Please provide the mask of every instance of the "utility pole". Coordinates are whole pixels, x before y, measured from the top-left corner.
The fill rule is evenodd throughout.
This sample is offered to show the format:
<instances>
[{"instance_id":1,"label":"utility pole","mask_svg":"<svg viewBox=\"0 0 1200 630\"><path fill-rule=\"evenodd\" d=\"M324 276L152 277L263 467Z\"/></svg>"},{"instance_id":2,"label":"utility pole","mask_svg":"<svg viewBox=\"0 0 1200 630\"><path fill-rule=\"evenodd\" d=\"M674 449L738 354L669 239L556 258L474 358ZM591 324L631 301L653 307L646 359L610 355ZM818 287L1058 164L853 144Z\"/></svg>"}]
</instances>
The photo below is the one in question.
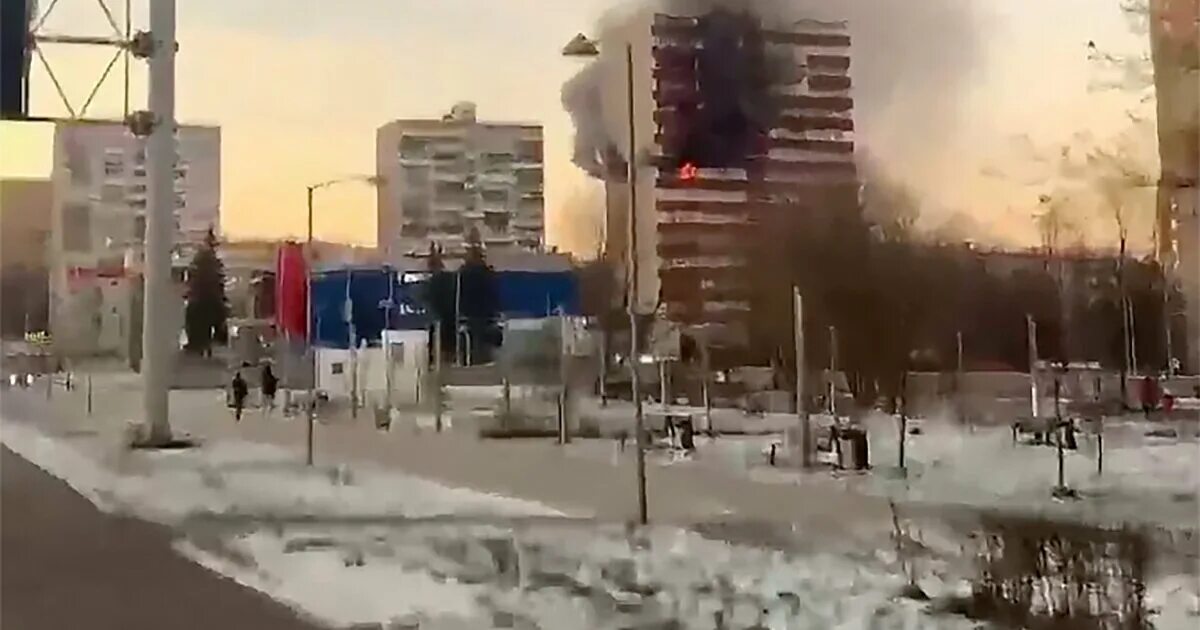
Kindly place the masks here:
<instances>
[{"instance_id":1,"label":"utility pole","mask_svg":"<svg viewBox=\"0 0 1200 630\"><path fill-rule=\"evenodd\" d=\"M1065 489L1065 459L1063 439L1063 433L1064 427L1062 418L1060 401L1061 389L1061 371L1056 368L1054 378L1054 396L1055 428L1057 459L1057 489Z\"/></svg>"},{"instance_id":2,"label":"utility pole","mask_svg":"<svg viewBox=\"0 0 1200 630\"><path fill-rule=\"evenodd\" d=\"M176 0L153 0L149 7L149 18L154 47L149 59L149 105L154 123L147 144L148 197L143 271L144 283L142 364L144 421L149 425L148 445L164 445L172 438L169 417L169 384L172 354L176 345L173 335L174 317L163 312L163 304L173 304L171 251L173 246L175 201L174 174L176 159L175 134L175 106Z\"/></svg>"},{"instance_id":3,"label":"utility pole","mask_svg":"<svg viewBox=\"0 0 1200 630\"><path fill-rule=\"evenodd\" d=\"M603 326L600 332L600 348L599 357L600 361L599 370L599 384L598 391L601 407L607 407L607 388L608 346L608 335L606 330Z\"/></svg>"},{"instance_id":4,"label":"utility pole","mask_svg":"<svg viewBox=\"0 0 1200 630\"><path fill-rule=\"evenodd\" d=\"M570 442L569 429L569 412L568 408L569 402L568 341L567 343L568 327L565 313L560 307L559 311L560 329L560 351L559 355L560 365L559 375L560 383L559 406L559 444L566 444Z\"/></svg>"},{"instance_id":5,"label":"utility pole","mask_svg":"<svg viewBox=\"0 0 1200 630\"><path fill-rule=\"evenodd\" d=\"M347 271L346 298L346 317L348 328L348 337L350 353L351 375L351 393L350 397L351 409L351 417L356 419L359 402L358 394L359 382L358 348L356 338L356 330L353 318L353 305L351 289L353 271Z\"/></svg>"},{"instance_id":6,"label":"utility pole","mask_svg":"<svg viewBox=\"0 0 1200 630\"><path fill-rule=\"evenodd\" d=\"M812 464L812 440L810 419L805 404L805 343L803 329L803 307L802 298L798 287L793 287L794 343L794 351L796 370L796 412L800 422L801 436L801 464L803 468L810 468Z\"/></svg>"},{"instance_id":7,"label":"utility pole","mask_svg":"<svg viewBox=\"0 0 1200 630\"><path fill-rule=\"evenodd\" d=\"M1139 365L1137 352L1135 314L1132 300L1126 297L1127 324L1129 347L1129 373L1136 377L1139 372Z\"/></svg>"},{"instance_id":8,"label":"utility pole","mask_svg":"<svg viewBox=\"0 0 1200 630\"><path fill-rule=\"evenodd\" d=\"M707 432L710 437L715 435L714 430L712 416L712 408L710 392L711 366L710 354L707 337L701 340L702 366L703 375L701 384L706 426Z\"/></svg>"},{"instance_id":9,"label":"utility pole","mask_svg":"<svg viewBox=\"0 0 1200 630\"><path fill-rule=\"evenodd\" d=\"M1028 344L1029 366L1031 401L1031 412L1034 419L1038 418L1040 409L1039 392L1037 377L1038 347L1036 323L1032 315L1026 314Z\"/></svg>"},{"instance_id":10,"label":"utility pole","mask_svg":"<svg viewBox=\"0 0 1200 630\"><path fill-rule=\"evenodd\" d=\"M1170 290L1167 273L1164 267L1163 276L1163 287L1162 304L1164 324L1164 335L1166 358L1166 373L1169 379L1175 377L1175 369L1171 306L1170 299Z\"/></svg>"},{"instance_id":11,"label":"utility pole","mask_svg":"<svg viewBox=\"0 0 1200 630\"><path fill-rule=\"evenodd\" d=\"M829 369L828 398L828 413L836 418L836 404L838 357L838 340L836 327L832 325L828 327L830 348Z\"/></svg>"},{"instance_id":12,"label":"utility pole","mask_svg":"<svg viewBox=\"0 0 1200 630\"><path fill-rule=\"evenodd\" d=\"M669 390L667 370L667 362L666 358L660 358L658 362L660 386L660 400L665 413L669 402Z\"/></svg>"},{"instance_id":13,"label":"utility pole","mask_svg":"<svg viewBox=\"0 0 1200 630\"><path fill-rule=\"evenodd\" d=\"M964 356L963 335L961 330L956 333L957 356L956 367L957 372L961 376L964 370Z\"/></svg>"},{"instance_id":14,"label":"utility pole","mask_svg":"<svg viewBox=\"0 0 1200 630\"><path fill-rule=\"evenodd\" d=\"M306 294L306 304L305 308L306 356L309 361L309 375L310 379L306 404L306 464L311 467L314 462L314 436L316 408L316 393L318 370L314 341L313 284L312 279L314 259L313 252L313 201L315 186L307 186L307 234L305 250Z\"/></svg>"},{"instance_id":15,"label":"utility pole","mask_svg":"<svg viewBox=\"0 0 1200 630\"><path fill-rule=\"evenodd\" d=\"M631 349L628 361L631 369L631 385L635 410L636 452L639 522L643 525L648 524L648 509L645 464L645 434L638 365L640 359L639 344L639 332L637 308L638 291L637 202L637 177L638 173L634 94L634 82L633 47L631 43L626 43L628 129L629 135L628 173L629 199L629 269L630 273L628 307L630 323Z\"/></svg>"},{"instance_id":16,"label":"utility pole","mask_svg":"<svg viewBox=\"0 0 1200 630\"><path fill-rule=\"evenodd\" d=\"M908 416L907 391L908 371L906 368L901 376L900 385L900 390L898 398L897 410L899 415L899 427L898 464L901 471L906 471L906 443Z\"/></svg>"},{"instance_id":17,"label":"utility pole","mask_svg":"<svg viewBox=\"0 0 1200 630\"><path fill-rule=\"evenodd\" d=\"M434 355L435 359L434 382L435 429L439 434L442 430L443 424L442 415L443 411L442 370L442 335L441 324L443 323L439 320L434 322Z\"/></svg>"},{"instance_id":18,"label":"utility pole","mask_svg":"<svg viewBox=\"0 0 1200 630\"><path fill-rule=\"evenodd\" d=\"M1120 368L1120 382L1121 408L1125 409L1128 405L1128 386L1127 382L1130 369L1130 357L1129 353L1130 341L1130 332L1127 311L1126 283L1125 272L1126 235L1123 228L1121 228L1119 255L1117 266L1117 277L1119 304L1122 320L1122 354Z\"/></svg>"},{"instance_id":19,"label":"utility pole","mask_svg":"<svg viewBox=\"0 0 1200 630\"><path fill-rule=\"evenodd\" d=\"M962 330L956 331L956 369L954 387L955 404L960 422L964 420L966 415L964 402L962 392L964 385L964 347Z\"/></svg>"}]
</instances>

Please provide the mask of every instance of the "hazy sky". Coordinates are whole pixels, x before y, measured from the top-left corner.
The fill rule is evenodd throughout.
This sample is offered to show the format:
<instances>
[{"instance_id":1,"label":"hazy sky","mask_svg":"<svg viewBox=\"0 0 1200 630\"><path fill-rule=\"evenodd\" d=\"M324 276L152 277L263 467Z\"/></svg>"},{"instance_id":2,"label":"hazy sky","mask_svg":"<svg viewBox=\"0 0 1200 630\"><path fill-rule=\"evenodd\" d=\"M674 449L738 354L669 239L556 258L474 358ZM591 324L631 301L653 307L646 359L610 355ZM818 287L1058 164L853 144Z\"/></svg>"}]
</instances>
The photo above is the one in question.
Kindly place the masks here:
<instances>
[{"instance_id":1,"label":"hazy sky","mask_svg":"<svg viewBox=\"0 0 1200 630\"><path fill-rule=\"evenodd\" d=\"M578 61L560 57L560 46L576 32L589 31L614 0L178 0L178 117L181 122L216 123L222 126L222 226L232 237L299 235L304 222L304 185L334 176L374 171L374 129L392 118L438 116L457 100L474 100L483 119L541 121L546 127L547 234L551 242L578 249L597 223L586 207L592 185L570 162L571 125L560 104L560 84L579 69ZM1087 79L1095 73L1084 57L1089 39L1121 51L1145 46L1130 34L1115 0L979 0L974 31L950 39L975 41L977 61L960 84L958 121L945 133L930 133L928 155L914 155L897 169L927 197L929 222L958 211L973 217L980 233L1008 243L1037 239L1030 218L1039 188L979 174L984 168L1023 161L1010 139L1020 133L1044 139L1047 147L1085 128L1102 135L1121 121L1121 103L1086 92ZM352 185L320 193L316 229L321 237L369 243L374 239L374 193ZM45 125L0 123L0 176L45 176L50 170L50 131ZM107 62L104 51L49 46L45 54L74 100L80 103ZM104 33L105 20L93 0L60 0L44 30L77 34ZM33 106L38 115L65 115L45 73L35 68ZM119 114L120 86L118 72L99 94L89 116ZM133 103L145 102L144 64L134 61ZM146 0L134 0L134 24L146 27Z\"/></svg>"}]
</instances>

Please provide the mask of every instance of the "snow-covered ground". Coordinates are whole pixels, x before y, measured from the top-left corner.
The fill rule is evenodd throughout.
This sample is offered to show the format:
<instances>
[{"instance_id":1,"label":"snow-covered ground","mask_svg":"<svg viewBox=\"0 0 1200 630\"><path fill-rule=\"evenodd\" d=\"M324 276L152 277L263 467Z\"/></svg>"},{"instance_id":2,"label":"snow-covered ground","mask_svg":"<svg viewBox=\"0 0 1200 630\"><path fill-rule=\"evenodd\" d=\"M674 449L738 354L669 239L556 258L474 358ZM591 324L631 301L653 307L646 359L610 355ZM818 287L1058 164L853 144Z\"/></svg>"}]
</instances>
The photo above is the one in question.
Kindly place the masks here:
<instances>
[{"instance_id":1,"label":"snow-covered ground","mask_svg":"<svg viewBox=\"0 0 1200 630\"><path fill-rule=\"evenodd\" d=\"M1195 439L1196 423L1150 423L1131 418L1105 424L1102 474L1098 472L1098 439L1090 433L1077 432L1078 450L1064 452L1064 477L1067 485L1081 494L1078 500L1059 501L1050 493L1057 482L1058 457L1055 447L1013 442L1008 427L979 427L971 429L943 419L909 421L921 432L907 436L905 445L906 472L899 469L898 421L881 413L866 420L871 468L869 472L833 474L827 471L805 474L785 465L781 435L697 437L697 453L683 459L678 452L653 452L647 460L658 465L714 467L767 483L835 484L856 492L907 502L1003 509L1020 512L1039 512L1097 523L1128 522L1194 530L1200 527L1200 440ZM574 446L575 453L597 459L614 459L611 440ZM1184 438L1147 436L1148 432L1167 429L1183 434ZM776 444L780 467L771 467L767 460L771 444Z\"/></svg>"},{"instance_id":2,"label":"snow-covered ground","mask_svg":"<svg viewBox=\"0 0 1200 630\"><path fill-rule=\"evenodd\" d=\"M213 514L282 519L304 517L427 517L448 515L482 517L567 516L561 512L534 502L446 486L422 479L369 466L307 467L296 453L270 445L224 439L192 450L121 453L117 461L102 461L110 455L93 448L78 447L62 437L50 437L23 423L5 422L0 436L7 447L67 483L103 509L117 509L159 522L177 522L192 516Z\"/></svg>"},{"instance_id":3,"label":"snow-covered ground","mask_svg":"<svg viewBox=\"0 0 1200 630\"><path fill-rule=\"evenodd\" d=\"M945 421L923 421L920 434L906 436L906 476L899 473L898 423L893 418L880 416L867 421L873 470L869 475L849 478L845 482L854 489L901 500L1047 512L1078 517L1090 522L1129 522L1195 529L1200 508L1200 444L1194 437L1187 439L1146 437L1152 425L1134 421L1111 423L1105 429L1102 473L1098 472L1098 439L1089 433L1078 432L1078 449L1064 451L1064 477L1067 486L1080 492L1082 499L1062 502L1053 498L1050 491L1057 483L1058 457L1055 447L1013 443L1010 429L993 427L970 430ZM1194 422L1186 430L1195 431Z\"/></svg>"},{"instance_id":4,"label":"snow-covered ground","mask_svg":"<svg viewBox=\"0 0 1200 630\"><path fill-rule=\"evenodd\" d=\"M113 453L85 436L50 436L23 422L5 422L0 436L7 447L60 478L101 507L179 526L184 533L203 533L204 545L183 538L177 549L199 563L286 602L318 620L337 626L417 616L422 628L514 627L508 621L526 619L543 628L597 628L644 627L676 618L687 627L712 627L715 612L722 610L735 628L760 622L769 628L860 628L971 627L960 618L928 615L920 604L896 597L904 581L893 561L867 553L860 557L831 553L788 558L780 552L716 542L679 528L659 527L644 531L631 543L624 528L575 519L537 503L449 487L413 477L359 465L310 469L293 452L267 445L225 439L185 451ZM346 524L382 516L375 526ZM421 521L430 516L454 516L459 520ZM480 525L477 520L508 522L510 526ZM220 533L221 545L211 545L213 527Z\"/></svg>"},{"instance_id":5,"label":"snow-covered ground","mask_svg":"<svg viewBox=\"0 0 1200 630\"><path fill-rule=\"evenodd\" d=\"M301 607L320 620L339 625L417 621L420 628L496 627L581 629L658 628L673 620L681 628L713 628L718 614L730 628L970 628L976 625L962 618L926 612L927 605L897 596L905 583L887 554L789 556L779 551L728 544L675 528L653 528L631 535L619 527L540 524L518 528L444 525L363 532L359 530L291 531L283 534L265 529L234 537L229 546L234 552L254 558L255 568L239 567L235 562L190 546L183 550L200 562ZM933 596L969 593L966 583L931 576L921 584Z\"/></svg>"},{"instance_id":6,"label":"snow-covered ground","mask_svg":"<svg viewBox=\"0 0 1200 630\"><path fill-rule=\"evenodd\" d=\"M977 625L958 617L929 613L927 605L897 596L906 581L886 539L875 548L784 552L671 527L654 527L631 536L624 528L580 520L539 503L442 485L391 470L354 463L343 467L307 468L296 451L224 437L189 451L120 453L96 448L97 440L45 435L31 424L4 422L0 437L14 451L61 478L102 507L124 509L149 519L186 524L189 516L235 515L239 519L192 521L205 535L179 542L180 552L329 624L417 622L423 630L500 627L582 628L659 627L673 619L686 628L713 628L719 611L730 628L969 628ZM893 419L871 420L873 470L869 475L804 481L846 484L857 491L918 501L1079 510L1082 503L1122 507L1089 507L1107 518L1139 508L1155 522L1179 519L1188 505L1162 499L1198 487L1197 443L1145 438L1140 424L1110 432L1104 478L1089 479L1095 463L1084 446L1068 463L1068 482L1082 490L1109 489L1108 495L1060 505L1048 498L1055 471L1054 448L1012 445L1007 429L967 431L926 421L921 435L908 436L908 479L895 477L896 433ZM1198 586L1194 575L1158 578L1148 587L1148 604L1161 610L1155 626L1163 630L1195 628ZM925 592L934 596L963 593L969 573L956 541L925 542L939 550L923 559L916 573ZM727 466L750 460L772 438L737 438L706 442L697 465ZM748 474L784 481L784 473L758 464ZM408 520L434 516L456 517L434 522ZM376 525L347 524L380 516ZM612 447L595 441L574 447Z\"/></svg>"}]
</instances>

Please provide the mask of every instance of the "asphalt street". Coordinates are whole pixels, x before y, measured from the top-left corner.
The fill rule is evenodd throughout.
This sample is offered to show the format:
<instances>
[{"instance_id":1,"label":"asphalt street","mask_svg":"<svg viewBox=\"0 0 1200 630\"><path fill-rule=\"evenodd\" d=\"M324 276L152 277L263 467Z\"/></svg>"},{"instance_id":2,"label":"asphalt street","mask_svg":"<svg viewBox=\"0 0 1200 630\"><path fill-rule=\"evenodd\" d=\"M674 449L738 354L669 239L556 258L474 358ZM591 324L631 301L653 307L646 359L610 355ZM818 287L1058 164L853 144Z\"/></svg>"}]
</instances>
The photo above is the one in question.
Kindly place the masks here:
<instances>
[{"instance_id":1,"label":"asphalt street","mask_svg":"<svg viewBox=\"0 0 1200 630\"><path fill-rule=\"evenodd\" d=\"M16 630L109 629L117 630L208 629L240 629L273 630L318 628L278 602L191 562L170 548L177 534L167 527L123 516L105 514L62 482L6 449L0 447L0 628Z\"/></svg>"}]
</instances>

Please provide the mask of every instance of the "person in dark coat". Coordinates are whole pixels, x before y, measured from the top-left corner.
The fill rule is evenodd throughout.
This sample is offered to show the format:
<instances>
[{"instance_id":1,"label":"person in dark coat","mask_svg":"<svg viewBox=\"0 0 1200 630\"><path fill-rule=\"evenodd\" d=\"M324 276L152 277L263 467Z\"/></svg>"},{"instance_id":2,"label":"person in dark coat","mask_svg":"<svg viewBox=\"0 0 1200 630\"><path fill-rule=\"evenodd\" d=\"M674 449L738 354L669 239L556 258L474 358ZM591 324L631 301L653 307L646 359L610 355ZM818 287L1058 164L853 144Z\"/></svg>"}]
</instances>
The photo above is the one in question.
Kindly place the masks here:
<instances>
[{"instance_id":1,"label":"person in dark coat","mask_svg":"<svg viewBox=\"0 0 1200 630\"><path fill-rule=\"evenodd\" d=\"M275 402L275 398L278 388L278 379L273 373L270 364L265 364L262 369L261 376L261 387L264 411L268 414L274 410Z\"/></svg>"},{"instance_id":2,"label":"person in dark coat","mask_svg":"<svg viewBox=\"0 0 1200 630\"><path fill-rule=\"evenodd\" d=\"M235 374L231 386L232 400L234 408L235 417L235 421L240 421L248 393L248 387L239 370Z\"/></svg>"},{"instance_id":3,"label":"person in dark coat","mask_svg":"<svg viewBox=\"0 0 1200 630\"><path fill-rule=\"evenodd\" d=\"M1148 419L1151 413L1156 410L1159 404L1161 393L1156 379L1150 376L1145 376L1142 381L1141 386L1141 393L1143 412Z\"/></svg>"}]
</instances>

